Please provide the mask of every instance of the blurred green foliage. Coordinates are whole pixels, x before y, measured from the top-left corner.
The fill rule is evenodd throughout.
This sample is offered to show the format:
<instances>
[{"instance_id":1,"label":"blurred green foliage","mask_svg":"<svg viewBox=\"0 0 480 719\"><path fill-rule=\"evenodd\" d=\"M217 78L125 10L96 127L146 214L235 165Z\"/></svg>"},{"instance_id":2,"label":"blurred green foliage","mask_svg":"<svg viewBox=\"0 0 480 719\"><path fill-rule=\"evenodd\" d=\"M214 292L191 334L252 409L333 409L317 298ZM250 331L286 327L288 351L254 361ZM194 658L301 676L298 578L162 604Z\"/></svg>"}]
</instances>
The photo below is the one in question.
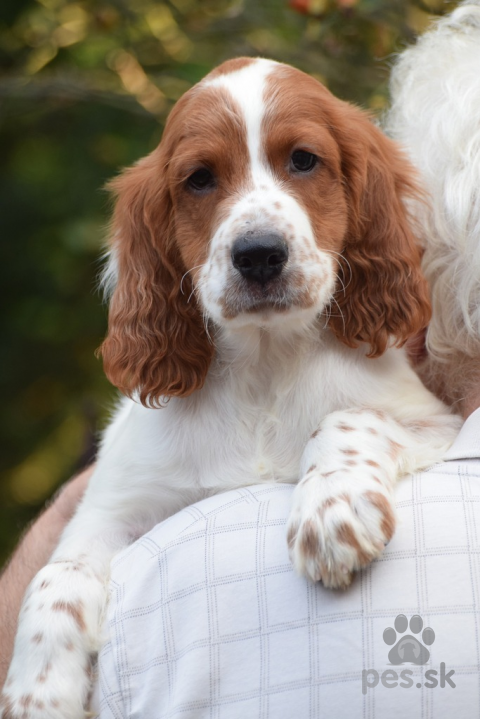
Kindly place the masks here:
<instances>
[{"instance_id":1,"label":"blurred green foliage","mask_svg":"<svg viewBox=\"0 0 480 719\"><path fill-rule=\"evenodd\" d=\"M0 351L1 413L0 422L0 563L18 540L19 532L61 482L92 456L96 436L116 395L104 378L100 362L93 356L106 328L106 312L95 289L102 243L109 212L108 200L102 188L108 178L152 149L158 143L166 115L180 95L219 62L237 55L262 55L289 62L323 80L335 94L379 111L386 105L389 59L427 25L432 14L445 12L454 4L437 0L165 0L2 0L0 11L0 83L1 243L0 281L2 329Z\"/></svg>"}]
</instances>

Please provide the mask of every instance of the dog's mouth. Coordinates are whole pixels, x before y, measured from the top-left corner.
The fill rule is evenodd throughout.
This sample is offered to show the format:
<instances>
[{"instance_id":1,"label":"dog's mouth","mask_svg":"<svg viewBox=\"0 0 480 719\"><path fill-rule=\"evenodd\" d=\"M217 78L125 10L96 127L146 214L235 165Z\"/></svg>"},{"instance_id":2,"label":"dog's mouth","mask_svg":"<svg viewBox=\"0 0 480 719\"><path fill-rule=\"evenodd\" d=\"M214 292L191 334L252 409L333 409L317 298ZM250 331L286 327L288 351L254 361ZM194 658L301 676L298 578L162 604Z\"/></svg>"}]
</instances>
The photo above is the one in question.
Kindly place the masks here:
<instances>
[{"instance_id":1,"label":"dog's mouth","mask_svg":"<svg viewBox=\"0 0 480 719\"><path fill-rule=\"evenodd\" d=\"M224 295L222 306L223 317L228 320L233 319L243 314L251 315L256 314L284 314L293 309L309 309L315 305L315 294L305 281L305 278L298 273L291 273L289 277L286 272L279 277L270 280L264 283L252 282L236 278L231 282Z\"/></svg>"}]
</instances>

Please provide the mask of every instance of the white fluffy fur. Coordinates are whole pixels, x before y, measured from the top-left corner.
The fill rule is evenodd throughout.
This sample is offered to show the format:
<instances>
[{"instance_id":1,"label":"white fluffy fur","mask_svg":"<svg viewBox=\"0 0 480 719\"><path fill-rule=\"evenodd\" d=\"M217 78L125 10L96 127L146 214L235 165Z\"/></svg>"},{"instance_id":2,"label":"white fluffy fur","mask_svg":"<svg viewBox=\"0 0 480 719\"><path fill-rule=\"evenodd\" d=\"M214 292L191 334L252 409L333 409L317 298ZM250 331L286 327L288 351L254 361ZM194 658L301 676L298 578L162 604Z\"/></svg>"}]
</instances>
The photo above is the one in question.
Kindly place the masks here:
<instances>
[{"instance_id":1,"label":"white fluffy fur","mask_svg":"<svg viewBox=\"0 0 480 719\"><path fill-rule=\"evenodd\" d=\"M459 354L477 358L480 350L480 2L471 0L461 4L452 14L441 19L413 46L400 55L393 70L391 82L392 108L384 123L390 135L405 145L430 194L430 203L415 209L425 242L424 269L432 288L433 316L428 332L427 343L429 352L435 359L451 361Z\"/></svg>"},{"instance_id":2,"label":"white fluffy fur","mask_svg":"<svg viewBox=\"0 0 480 719\"><path fill-rule=\"evenodd\" d=\"M112 555L157 523L183 507L213 493L260 482L298 482L289 527L291 555L297 570L315 580L321 576L325 586L346 586L353 571L379 555L389 537L384 528L386 516L381 503L392 513L394 483L398 476L424 467L441 458L458 430L459 420L425 389L409 365L403 350L389 349L379 360L367 359L365 348L348 349L335 339L322 318L308 311L293 318L286 312L259 321L253 313L233 325L216 316L216 356L203 388L188 398L172 399L163 410L148 409L130 400L123 400L103 439L96 469L84 498L48 566L39 573L29 589L22 612L12 663L3 697L3 719L80 719L89 688L89 657L98 648L100 620L105 607L109 565ZM260 214L270 193L276 193L288 208L289 198L273 185L261 160L252 156L253 197ZM207 267L204 287L212 291L214 276ZM343 527L349 530L352 541L339 541L338 532ZM210 305L201 283L199 296L208 314ZM115 273L114 259L107 272L107 285L111 284ZM318 258L333 273L330 257ZM324 306L325 298L319 297L316 312ZM261 97L255 97L256 107L261 109ZM298 218L308 229L308 217ZM229 280L219 269L220 282Z\"/></svg>"}]
</instances>

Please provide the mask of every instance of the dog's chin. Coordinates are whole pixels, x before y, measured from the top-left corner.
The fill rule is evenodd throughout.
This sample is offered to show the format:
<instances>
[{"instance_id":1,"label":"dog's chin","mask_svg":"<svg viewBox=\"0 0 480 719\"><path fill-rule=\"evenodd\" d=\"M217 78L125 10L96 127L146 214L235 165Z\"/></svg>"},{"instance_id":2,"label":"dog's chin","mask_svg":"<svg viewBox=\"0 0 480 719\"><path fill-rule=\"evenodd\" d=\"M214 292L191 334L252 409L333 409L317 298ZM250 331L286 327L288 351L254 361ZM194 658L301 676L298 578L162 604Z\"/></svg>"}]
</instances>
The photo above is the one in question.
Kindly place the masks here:
<instances>
[{"instance_id":1,"label":"dog's chin","mask_svg":"<svg viewBox=\"0 0 480 719\"><path fill-rule=\"evenodd\" d=\"M204 297L200 296L200 305L205 308L204 314L216 325L227 330L233 330L245 328L273 328L277 331L289 334L297 329L303 329L316 323L318 316L325 312L327 306L331 300L335 280L327 281L323 278L313 278L307 283L303 276L292 275L287 278L278 278L264 284L257 284L238 281L228 283L222 295L213 301L210 293L206 292Z\"/></svg>"},{"instance_id":2,"label":"dog's chin","mask_svg":"<svg viewBox=\"0 0 480 719\"><path fill-rule=\"evenodd\" d=\"M242 302L237 303L235 307L231 307L222 324L232 329L248 327L271 328L282 329L282 332L297 329L301 326L314 323L323 306L316 306L316 303L295 302L295 298L284 297L280 298L255 298L250 297Z\"/></svg>"}]
</instances>

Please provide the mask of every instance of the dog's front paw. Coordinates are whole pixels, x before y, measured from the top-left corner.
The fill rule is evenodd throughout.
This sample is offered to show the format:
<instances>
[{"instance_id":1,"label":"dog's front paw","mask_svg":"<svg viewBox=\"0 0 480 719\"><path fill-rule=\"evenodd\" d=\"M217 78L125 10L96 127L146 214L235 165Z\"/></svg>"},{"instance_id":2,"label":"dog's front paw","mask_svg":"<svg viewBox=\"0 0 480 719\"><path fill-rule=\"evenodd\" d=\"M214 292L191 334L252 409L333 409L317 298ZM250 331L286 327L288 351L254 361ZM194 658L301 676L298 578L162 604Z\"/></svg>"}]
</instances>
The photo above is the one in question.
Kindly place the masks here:
<instances>
[{"instance_id":1,"label":"dog's front paw","mask_svg":"<svg viewBox=\"0 0 480 719\"><path fill-rule=\"evenodd\" d=\"M0 719L84 719L86 705L92 682L91 657L96 651L96 640L89 626L98 627L97 614L79 598L79 586L100 604L104 592L103 586L91 570L80 561L51 563L43 568L30 585L22 607L13 656L4 688L0 698Z\"/></svg>"},{"instance_id":2,"label":"dog's front paw","mask_svg":"<svg viewBox=\"0 0 480 719\"><path fill-rule=\"evenodd\" d=\"M34 681L30 681L33 677L18 676L12 671L0 697L0 719L85 719L86 714L83 705L83 698L85 694L73 678L68 676L68 669L52 663L47 663L42 670L38 671ZM85 683L85 677L80 677L80 686Z\"/></svg>"},{"instance_id":3,"label":"dog's front paw","mask_svg":"<svg viewBox=\"0 0 480 719\"><path fill-rule=\"evenodd\" d=\"M353 572L366 566L380 555L393 534L395 526L395 518L392 496L381 483L366 472L364 476L353 476L346 478L342 471L324 474L312 468L295 489L292 509L288 521L287 534L290 556L296 570L314 581L322 581L326 587L345 588L351 583Z\"/></svg>"},{"instance_id":4,"label":"dog's front paw","mask_svg":"<svg viewBox=\"0 0 480 719\"><path fill-rule=\"evenodd\" d=\"M81 668L71 656L70 661L64 661L65 657L51 656L41 663L32 671L31 662L26 662L23 668L15 662L11 666L6 684L0 697L0 719L85 719L84 703L88 694L92 678L90 662ZM67 647L66 651L73 655L76 653L74 647ZM63 653L61 647L59 654Z\"/></svg>"}]
</instances>

